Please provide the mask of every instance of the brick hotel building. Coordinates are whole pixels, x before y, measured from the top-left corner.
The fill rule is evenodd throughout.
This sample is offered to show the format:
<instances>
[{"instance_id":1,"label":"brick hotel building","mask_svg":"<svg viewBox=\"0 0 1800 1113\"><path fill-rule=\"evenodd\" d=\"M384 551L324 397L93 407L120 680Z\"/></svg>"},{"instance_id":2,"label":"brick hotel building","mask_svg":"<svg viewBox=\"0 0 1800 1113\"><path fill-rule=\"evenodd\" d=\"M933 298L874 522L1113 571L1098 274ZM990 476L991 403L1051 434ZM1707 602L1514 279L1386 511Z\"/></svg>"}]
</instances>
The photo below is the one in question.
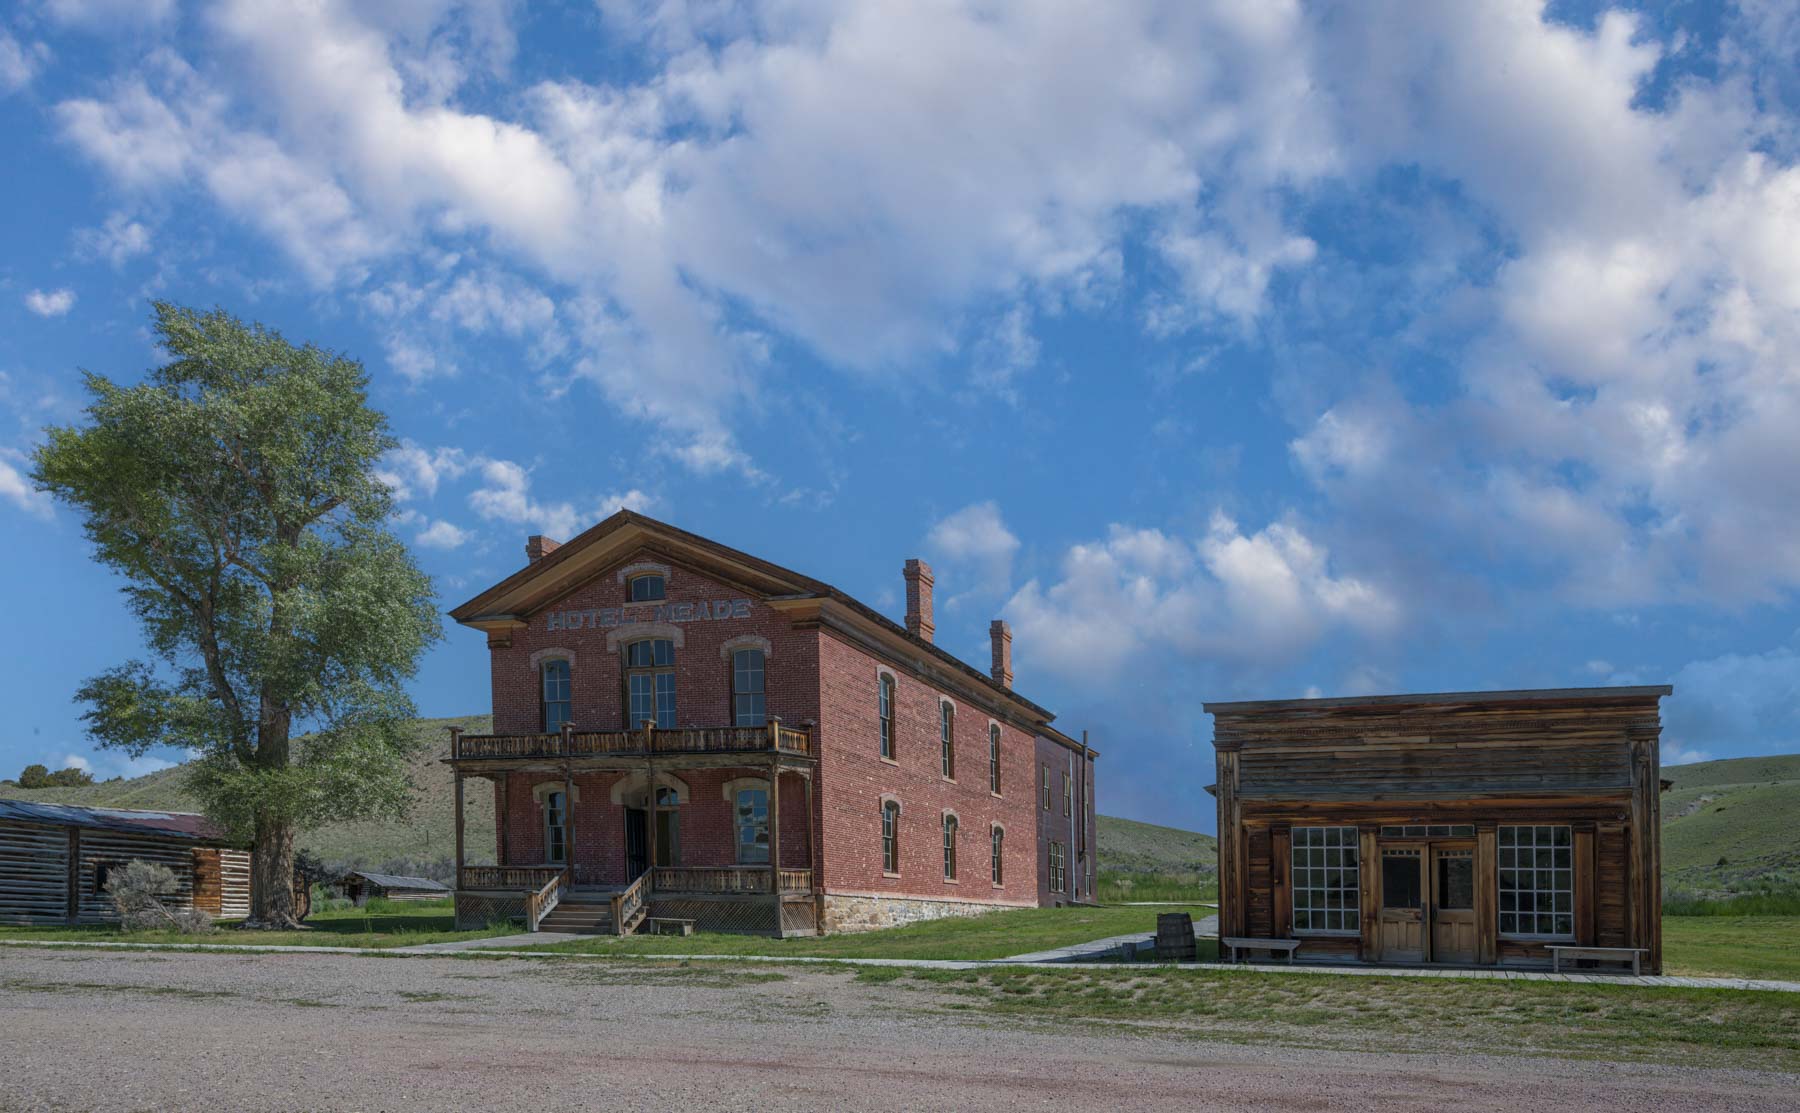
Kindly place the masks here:
<instances>
[{"instance_id":1,"label":"brick hotel building","mask_svg":"<svg viewBox=\"0 0 1800 1113\"><path fill-rule=\"evenodd\" d=\"M1089 900L1095 883L1094 751L1051 726L1052 714L1012 689L1011 634L1003 621L992 622L990 670L975 669L933 643L933 573L923 561L906 561L904 626L820 581L632 512L621 511L566 543L530 537L525 567L450 612L457 622L486 632L491 664L493 735L454 735L450 760L457 787L458 918L466 924L514 915L532 928L618 932L690 921L704 929L779 934L849 931L950 915ZM467 865L463 813L470 780L491 785L497 825L491 865Z\"/></svg>"}]
</instances>

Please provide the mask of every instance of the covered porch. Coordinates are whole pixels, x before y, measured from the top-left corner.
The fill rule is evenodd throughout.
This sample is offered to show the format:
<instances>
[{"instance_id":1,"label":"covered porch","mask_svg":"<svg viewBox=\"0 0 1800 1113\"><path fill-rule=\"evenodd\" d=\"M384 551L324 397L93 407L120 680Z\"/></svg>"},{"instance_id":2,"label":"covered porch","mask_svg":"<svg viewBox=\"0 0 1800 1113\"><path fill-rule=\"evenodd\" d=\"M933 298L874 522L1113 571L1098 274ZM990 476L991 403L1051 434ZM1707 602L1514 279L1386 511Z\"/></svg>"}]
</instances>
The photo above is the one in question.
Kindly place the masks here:
<instances>
[{"instance_id":1,"label":"covered porch","mask_svg":"<svg viewBox=\"0 0 1800 1113\"><path fill-rule=\"evenodd\" d=\"M695 929L773 935L813 934L817 929L816 842L813 783L816 765L810 733L771 720L766 726L613 732L564 731L537 735L465 735L453 728L450 761L455 775L456 901L458 925L477 927L503 919L522 920L529 931L552 930L626 935L650 927L692 925ZM495 828L492 856L466 839L467 780L487 781L493 793Z\"/></svg>"}]
</instances>

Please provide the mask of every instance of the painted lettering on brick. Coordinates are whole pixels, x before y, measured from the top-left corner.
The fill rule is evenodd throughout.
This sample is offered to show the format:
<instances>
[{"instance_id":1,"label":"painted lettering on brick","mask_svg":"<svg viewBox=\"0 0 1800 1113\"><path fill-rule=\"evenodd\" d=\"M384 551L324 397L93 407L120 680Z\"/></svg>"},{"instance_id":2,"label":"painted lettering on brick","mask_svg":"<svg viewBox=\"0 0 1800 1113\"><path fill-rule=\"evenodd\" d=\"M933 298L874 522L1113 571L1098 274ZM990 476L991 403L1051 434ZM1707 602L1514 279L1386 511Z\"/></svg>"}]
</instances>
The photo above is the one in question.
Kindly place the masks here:
<instances>
[{"instance_id":1,"label":"painted lettering on brick","mask_svg":"<svg viewBox=\"0 0 1800 1113\"><path fill-rule=\"evenodd\" d=\"M675 623L751 618L751 599L722 599L695 603L661 604L653 606L597 608L546 612L544 629L551 631L605 628L642 622Z\"/></svg>"}]
</instances>

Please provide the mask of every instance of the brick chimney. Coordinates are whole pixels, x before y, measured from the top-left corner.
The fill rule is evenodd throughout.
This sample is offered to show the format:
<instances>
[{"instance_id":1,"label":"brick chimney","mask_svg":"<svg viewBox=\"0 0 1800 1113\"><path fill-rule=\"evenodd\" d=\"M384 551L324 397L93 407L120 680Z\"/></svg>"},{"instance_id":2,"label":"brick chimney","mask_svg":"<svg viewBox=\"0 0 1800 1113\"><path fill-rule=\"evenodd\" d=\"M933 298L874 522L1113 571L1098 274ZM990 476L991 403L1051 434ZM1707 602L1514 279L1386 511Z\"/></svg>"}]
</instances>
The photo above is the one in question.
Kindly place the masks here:
<instances>
[{"instance_id":1,"label":"brick chimney","mask_svg":"<svg viewBox=\"0 0 1800 1113\"><path fill-rule=\"evenodd\" d=\"M992 658L991 670L993 679L1002 687L1010 689L1013 681L1012 658L1012 636L1009 625L1004 620L996 619L990 623L990 634Z\"/></svg>"},{"instance_id":2,"label":"brick chimney","mask_svg":"<svg viewBox=\"0 0 1800 1113\"><path fill-rule=\"evenodd\" d=\"M930 567L922 560L916 558L905 561L904 572L906 584L906 612L905 623L907 631L929 642L933 641L935 627L933 615L933 586L934 580Z\"/></svg>"},{"instance_id":3,"label":"brick chimney","mask_svg":"<svg viewBox=\"0 0 1800 1113\"><path fill-rule=\"evenodd\" d=\"M561 542L542 535L532 535L528 537L526 552L530 562L535 563L553 552L560 547Z\"/></svg>"}]
</instances>

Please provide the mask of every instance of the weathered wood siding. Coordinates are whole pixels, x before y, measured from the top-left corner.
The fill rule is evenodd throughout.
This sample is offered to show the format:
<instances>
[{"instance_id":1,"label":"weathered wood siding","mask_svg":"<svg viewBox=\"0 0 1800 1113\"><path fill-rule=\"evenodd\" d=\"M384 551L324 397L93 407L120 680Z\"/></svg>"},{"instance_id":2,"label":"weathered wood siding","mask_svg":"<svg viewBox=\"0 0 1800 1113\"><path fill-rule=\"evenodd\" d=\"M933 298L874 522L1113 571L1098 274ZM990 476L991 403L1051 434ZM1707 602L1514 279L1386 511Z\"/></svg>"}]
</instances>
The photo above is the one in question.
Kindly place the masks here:
<instances>
[{"instance_id":1,"label":"weathered wood siding","mask_svg":"<svg viewBox=\"0 0 1800 1113\"><path fill-rule=\"evenodd\" d=\"M68 916L69 834L65 827L0 820L0 924L55 924L65 922Z\"/></svg>"},{"instance_id":2,"label":"weathered wood siding","mask_svg":"<svg viewBox=\"0 0 1800 1113\"><path fill-rule=\"evenodd\" d=\"M1307 936L1310 956L1373 959L1378 952L1378 853L1381 826L1448 824L1474 827L1477 962L1548 962L1544 941L1500 939L1497 930L1495 831L1500 825L1570 826L1573 837L1575 941L1650 949L1649 970L1660 970L1659 716L1657 695L1641 691L1624 695L1495 693L1496 698L1348 701L1226 706L1214 708L1222 928L1228 935L1289 936L1293 927L1288 856L1293 826L1350 826L1360 831L1362 930L1355 936Z\"/></svg>"},{"instance_id":3,"label":"weathered wood siding","mask_svg":"<svg viewBox=\"0 0 1800 1113\"><path fill-rule=\"evenodd\" d=\"M96 867L102 864L121 866L134 859L167 866L176 877L176 887L162 902L171 909L191 906L194 895L195 874L192 841L169 837L84 828L80 833L77 867L78 908L76 920L81 923L117 922L118 917L109 895L96 887Z\"/></svg>"}]
</instances>

